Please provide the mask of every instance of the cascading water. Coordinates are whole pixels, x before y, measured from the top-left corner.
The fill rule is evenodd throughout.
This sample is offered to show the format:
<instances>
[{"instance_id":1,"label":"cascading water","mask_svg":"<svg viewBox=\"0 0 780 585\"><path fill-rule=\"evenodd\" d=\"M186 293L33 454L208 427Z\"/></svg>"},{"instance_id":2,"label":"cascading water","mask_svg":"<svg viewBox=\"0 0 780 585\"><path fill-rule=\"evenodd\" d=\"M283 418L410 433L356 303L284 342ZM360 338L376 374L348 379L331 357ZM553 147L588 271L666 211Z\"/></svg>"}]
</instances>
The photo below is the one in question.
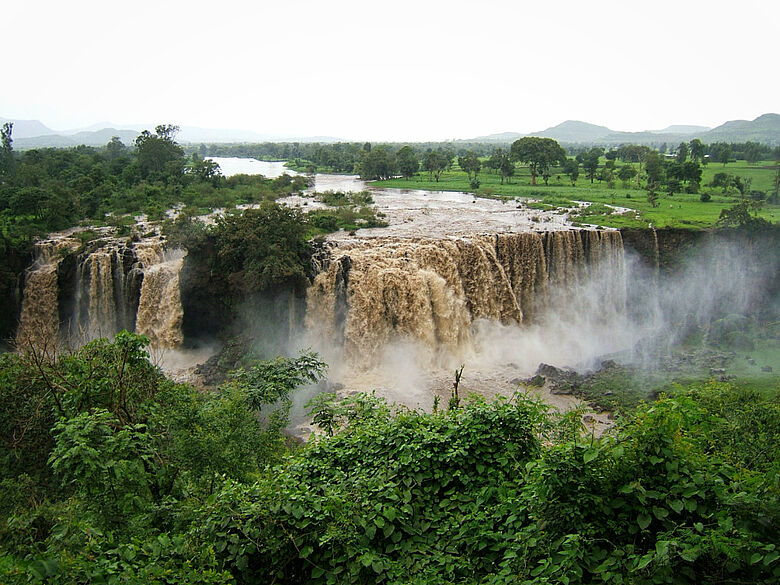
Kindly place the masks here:
<instances>
[{"instance_id":1,"label":"cascading water","mask_svg":"<svg viewBox=\"0 0 780 585\"><path fill-rule=\"evenodd\" d=\"M79 255L75 271L75 289L69 334L73 343L79 343L100 337L110 337L122 329L133 330L135 315L138 303L138 293L142 274L136 267L137 261L133 247L129 247L125 242L109 240L96 249Z\"/></svg>"},{"instance_id":2,"label":"cascading water","mask_svg":"<svg viewBox=\"0 0 780 585\"><path fill-rule=\"evenodd\" d=\"M64 252L74 249L78 242L65 238L57 240L47 240L36 243L34 249L34 262L26 272L21 313L16 339L17 346L26 347L33 345L39 348L55 347L59 337L60 319L58 299L58 283L57 270L64 257Z\"/></svg>"},{"instance_id":3,"label":"cascading water","mask_svg":"<svg viewBox=\"0 0 780 585\"><path fill-rule=\"evenodd\" d=\"M153 348L173 348L181 344L183 339L181 329L183 314L179 285L179 276L186 252L182 250L163 251L162 247L155 247L151 250L138 249L139 258L145 257L142 282L135 326L137 333L147 335L150 339ZM141 250L147 253L142 254Z\"/></svg>"},{"instance_id":4,"label":"cascading water","mask_svg":"<svg viewBox=\"0 0 780 585\"><path fill-rule=\"evenodd\" d=\"M57 344L63 336L68 344L77 345L98 337L110 337L123 329L134 330L148 336L154 348L173 348L182 342L181 326L183 314L179 289L179 276L185 252L179 250L165 251L162 238L155 236L134 242L108 238L97 243L97 247L81 254L70 262L70 269L64 267L62 249L73 251L78 247L78 241L65 237L44 241L36 245L35 260L28 272L25 284L21 319L17 335L17 344Z\"/></svg>"},{"instance_id":5,"label":"cascading water","mask_svg":"<svg viewBox=\"0 0 780 585\"><path fill-rule=\"evenodd\" d=\"M513 233L454 239L384 238L341 243L331 249L332 261L316 278L308 293L307 328L321 339L342 343L345 360L370 368L380 356L381 349L398 340L411 340L432 357L445 352L451 355L463 355L473 342L474 324L483 320L505 325L532 324L552 307L558 313L570 313L574 319L584 303L583 287L589 286L588 299L597 299L600 319L609 320L624 312L626 299L625 269L621 236L617 231L573 230L542 233Z\"/></svg>"}]
</instances>

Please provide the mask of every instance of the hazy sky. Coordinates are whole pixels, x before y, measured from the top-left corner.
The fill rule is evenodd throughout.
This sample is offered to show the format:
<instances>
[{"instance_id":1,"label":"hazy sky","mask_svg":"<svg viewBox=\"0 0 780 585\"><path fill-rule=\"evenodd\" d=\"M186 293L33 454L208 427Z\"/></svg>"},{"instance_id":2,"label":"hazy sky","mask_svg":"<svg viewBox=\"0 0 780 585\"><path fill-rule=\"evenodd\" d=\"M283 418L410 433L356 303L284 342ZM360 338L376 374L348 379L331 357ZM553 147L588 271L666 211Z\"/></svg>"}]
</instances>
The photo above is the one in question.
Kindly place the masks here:
<instances>
[{"instance_id":1,"label":"hazy sky","mask_svg":"<svg viewBox=\"0 0 780 585\"><path fill-rule=\"evenodd\" d=\"M108 121L121 125L169 123L215 128L241 128L269 134L292 136L328 135L347 139L406 140L465 138L505 131L532 132L573 118L622 130L658 129L671 124L718 125L730 119L751 119L766 112L780 112L780 77L777 72L780 34L780 2L745 0L735 2L690 0L620 1L464 1L291 0L269 1L26 0L3 3L2 14L5 55L0 82L0 117L39 120L58 131Z\"/></svg>"}]
</instances>

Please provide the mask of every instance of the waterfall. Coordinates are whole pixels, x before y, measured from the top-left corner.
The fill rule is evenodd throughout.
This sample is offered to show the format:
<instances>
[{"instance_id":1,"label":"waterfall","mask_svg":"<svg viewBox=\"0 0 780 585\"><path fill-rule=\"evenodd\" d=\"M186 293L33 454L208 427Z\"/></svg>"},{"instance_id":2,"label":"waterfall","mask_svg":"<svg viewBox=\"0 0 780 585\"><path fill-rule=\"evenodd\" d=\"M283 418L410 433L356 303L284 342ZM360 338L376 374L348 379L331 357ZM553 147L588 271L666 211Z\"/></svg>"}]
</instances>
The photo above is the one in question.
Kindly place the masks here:
<instances>
[{"instance_id":1,"label":"waterfall","mask_svg":"<svg viewBox=\"0 0 780 585\"><path fill-rule=\"evenodd\" d=\"M36 243L34 262L27 272L23 295L22 313L16 339L19 345L34 343L41 347L64 338L70 345L78 345L95 338L112 336L122 329L135 330L150 337L152 347L169 348L179 345L182 340L181 326L183 314L179 289L179 275L185 253L179 250L167 252L161 237L155 236L136 242L129 242L111 237L92 242L90 248L77 256L62 254L64 249L74 253L80 242L67 237L59 237ZM62 261L64 257L69 257L67 264Z\"/></svg>"},{"instance_id":2,"label":"waterfall","mask_svg":"<svg viewBox=\"0 0 780 585\"><path fill-rule=\"evenodd\" d=\"M475 321L486 320L506 325L532 324L552 305L558 311L582 312L585 300L597 305L596 309L604 320L624 311L626 300L625 270L621 234L616 231L581 230L556 232L485 235L465 239L383 238L343 243L331 248L332 259L325 270L317 275L307 294L307 327L317 338L342 345L346 359L369 365L381 348L398 339L413 339L423 350L434 354L443 350L456 352L470 343Z\"/></svg>"},{"instance_id":3,"label":"waterfall","mask_svg":"<svg viewBox=\"0 0 780 585\"><path fill-rule=\"evenodd\" d=\"M77 243L68 239L39 241L34 245L33 262L26 272L20 320L15 341L20 348L33 345L40 349L54 349L59 341L60 313L59 315L57 269L63 258L63 253L72 250Z\"/></svg>"},{"instance_id":4,"label":"waterfall","mask_svg":"<svg viewBox=\"0 0 780 585\"><path fill-rule=\"evenodd\" d=\"M181 328L183 315L179 285L179 276L186 252L182 250L163 251L162 244L141 247L137 251L139 259L145 258L143 269L143 280L141 286L135 328L137 333L147 335L150 339L152 347L161 348L172 348L180 345L183 339Z\"/></svg>"}]
</instances>

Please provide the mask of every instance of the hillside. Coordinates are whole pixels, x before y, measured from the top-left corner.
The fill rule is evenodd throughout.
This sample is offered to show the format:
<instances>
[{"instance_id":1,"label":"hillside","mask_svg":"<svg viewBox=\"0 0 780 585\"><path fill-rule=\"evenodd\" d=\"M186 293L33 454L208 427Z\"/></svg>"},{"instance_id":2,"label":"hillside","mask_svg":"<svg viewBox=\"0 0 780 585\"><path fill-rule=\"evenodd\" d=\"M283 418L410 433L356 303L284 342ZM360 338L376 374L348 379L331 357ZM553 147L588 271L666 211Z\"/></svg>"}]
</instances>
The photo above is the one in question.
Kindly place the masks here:
<instances>
[{"instance_id":1,"label":"hillside","mask_svg":"<svg viewBox=\"0 0 780 585\"><path fill-rule=\"evenodd\" d=\"M13 137L15 141L22 138L28 138L56 134L56 132L39 121L37 120L17 120L0 117L0 125L9 122L13 123Z\"/></svg>"},{"instance_id":2,"label":"hillside","mask_svg":"<svg viewBox=\"0 0 780 585\"><path fill-rule=\"evenodd\" d=\"M131 145L139 133L133 130L120 130L113 128L106 128L95 131L83 131L70 135L57 134L43 135L31 137L17 137L16 130L16 124L14 124L13 136L14 140L14 148L18 150L24 150L36 148L55 147L62 148L73 147L81 145L92 146L103 146L109 142L113 136L119 136L123 143Z\"/></svg>"},{"instance_id":3,"label":"hillside","mask_svg":"<svg viewBox=\"0 0 780 585\"><path fill-rule=\"evenodd\" d=\"M707 132L711 130L711 127L692 125L672 125L660 130L648 130L648 132L655 134L699 134Z\"/></svg>"},{"instance_id":4,"label":"hillside","mask_svg":"<svg viewBox=\"0 0 780 585\"><path fill-rule=\"evenodd\" d=\"M528 134L513 132L498 133L474 138L471 142L485 142L510 143L526 135L552 138L562 143L575 144L594 144L609 146L631 143L638 144L659 145L663 143L677 143L699 138L706 143L723 141L728 142L739 142L754 141L772 145L780 144L780 114L769 113L752 120L731 120L713 129L702 126L686 125L672 125L660 130L648 130L640 132L615 131L606 127L575 120L568 120L560 124L541 131Z\"/></svg>"},{"instance_id":5,"label":"hillside","mask_svg":"<svg viewBox=\"0 0 780 585\"><path fill-rule=\"evenodd\" d=\"M539 132L532 133L531 136L552 138L561 142L579 143L580 142L593 142L612 132L609 128L575 120L568 120L558 125Z\"/></svg>"},{"instance_id":6,"label":"hillside","mask_svg":"<svg viewBox=\"0 0 780 585\"><path fill-rule=\"evenodd\" d=\"M673 144L698 138L706 143L721 142L742 142L753 141L771 145L780 144L780 114L768 113L751 120L731 120L711 130L704 126L686 125L672 125L660 130L648 130L640 132L615 131L607 127L576 120L567 120L555 126L532 133L504 132L455 141L461 143L466 142L508 144L524 136L548 137L565 144L578 144L610 146L632 143L658 146L663 143ZM139 126L125 127L119 129L98 124L85 128L57 132L37 120L13 120L0 117L0 123L13 122L14 147L20 150L47 147L68 147L83 144L90 146L103 146L114 136L119 136L125 144L130 144L137 138ZM179 143L251 143L274 142L312 142L329 143L344 141L338 138L321 136L306 137L275 136L244 129L220 129L183 126L178 136Z\"/></svg>"},{"instance_id":7,"label":"hillside","mask_svg":"<svg viewBox=\"0 0 780 585\"><path fill-rule=\"evenodd\" d=\"M700 137L706 142L715 142L719 141L732 142L740 142L751 141L774 144L780 143L780 114L767 113L751 121L741 120L728 121Z\"/></svg>"}]
</instances>

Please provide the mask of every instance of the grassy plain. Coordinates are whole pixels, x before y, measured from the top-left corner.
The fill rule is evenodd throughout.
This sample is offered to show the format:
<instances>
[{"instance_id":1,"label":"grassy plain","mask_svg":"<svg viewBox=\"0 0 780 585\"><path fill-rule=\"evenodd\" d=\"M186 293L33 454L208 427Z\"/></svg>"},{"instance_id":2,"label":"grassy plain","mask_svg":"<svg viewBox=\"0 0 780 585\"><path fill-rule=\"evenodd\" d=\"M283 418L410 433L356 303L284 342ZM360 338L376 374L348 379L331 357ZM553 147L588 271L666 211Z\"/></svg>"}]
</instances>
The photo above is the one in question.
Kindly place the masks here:
<instances>
[{"instance_id":1,"label":"grassy plain","mask_svg":"<svg viewBox=\"0 0 780 585\"><path fill-rule=\"evenodd\" d=\"M582 172L574 188L566 175L554 173L546 186L538 176L536 186L531 185L531 177L527 167L518 167L510 183L501 184L499 175L492 171L484 170L479 173L480 186L476 191L470 188L467 175L455 163L451 170L443 172L437 182L423 171L410 179L397 178L373 183L377 187L473 192L478 196L510 200L522 198L538 200L530 205L546 209L572 206L573 202L580 201L603 204L580 213L577 218L580 223L613 227L676 227L699 229L714 226L722 209L731 207L738 202L738 197L723 195L720 189L707 187L716 173L724 172L751 180L751 189L769 192L773 189L776 164L766 160L750 166L744 160L725 165L712 163L703 168L702 190L711 194L711 201L702 202L699 194L676 193L671 196L659 190L658 207L652 207L643 186L636 188L633 179L627 188L617 179L613 188L609 188L605 182L590 182ZM780 205L765 204L759 215L772 222L780 222ZM628 208L628 212L614 212L605 206Z\"/></svg>"}]
</instances>

